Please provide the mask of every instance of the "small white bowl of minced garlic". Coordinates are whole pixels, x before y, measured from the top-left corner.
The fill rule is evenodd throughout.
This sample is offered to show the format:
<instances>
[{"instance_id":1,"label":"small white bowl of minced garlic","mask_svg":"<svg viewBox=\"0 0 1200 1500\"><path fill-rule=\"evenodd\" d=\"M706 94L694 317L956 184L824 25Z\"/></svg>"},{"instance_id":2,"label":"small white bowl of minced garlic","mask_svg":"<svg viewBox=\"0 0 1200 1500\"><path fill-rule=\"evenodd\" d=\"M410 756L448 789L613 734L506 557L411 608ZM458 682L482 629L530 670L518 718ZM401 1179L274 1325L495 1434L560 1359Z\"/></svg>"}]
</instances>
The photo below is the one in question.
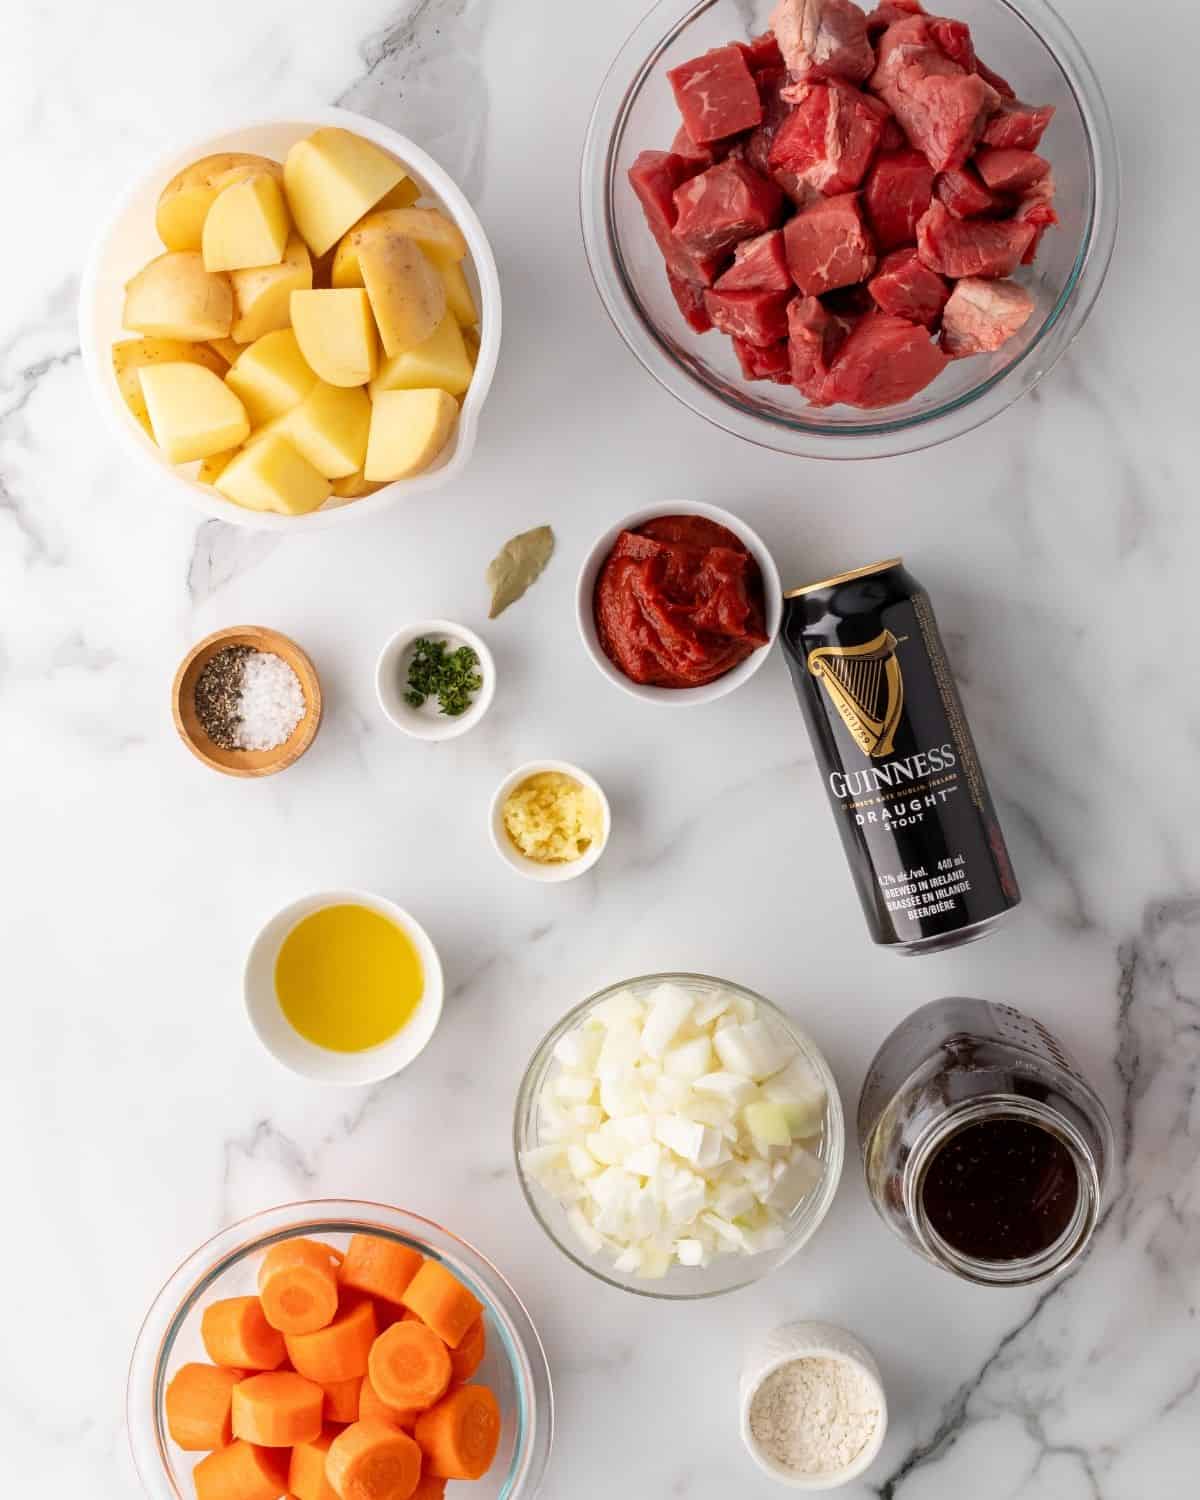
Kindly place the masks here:
<instances>
[{"instance_id":1,"label":"small white bowl of minced garlic","mask_svg":"<svg viewBox=\"0 0 1200 1500\"><path fill-rule=\"evenodd\" d=\"M887 1426L887 1404L878 1365L869 1351L852 1333L825 1322L797 1321L776 1329L747 1351L739 1386L741 1435L748 1452L760 1468L776 1480L797 1490L826 1491L841 1487L863 1474L879 1456Z\"/></svg>"},{"instance_id":2,"label":"small white bowl of minced garlic","mask_svg":"<svg viewBox=\"0 0 1200 1500\"><path fill-rule=\"evenodd\" d=\"M609 802L596 780L577 766L557 760L532 761L516 769L499 785L491 803L490 827L493 844L501 858L518 874L543 883L557 883L575 878L595 866L606 846L612 829Z\"/></svg>"}]
</instances>

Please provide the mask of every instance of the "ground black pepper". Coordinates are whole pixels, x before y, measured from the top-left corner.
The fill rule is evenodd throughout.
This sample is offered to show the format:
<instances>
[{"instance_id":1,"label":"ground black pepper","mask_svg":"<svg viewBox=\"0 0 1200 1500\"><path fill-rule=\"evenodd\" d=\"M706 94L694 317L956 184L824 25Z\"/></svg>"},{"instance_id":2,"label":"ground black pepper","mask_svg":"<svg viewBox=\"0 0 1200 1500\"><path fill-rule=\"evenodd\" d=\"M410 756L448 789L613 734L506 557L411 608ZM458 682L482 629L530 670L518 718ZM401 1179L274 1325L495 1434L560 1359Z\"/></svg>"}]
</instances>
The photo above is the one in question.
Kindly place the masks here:
<instances>
[{"instance_id":1,"label":"ground black pepper","mask_svg":"<svg viewBox=\"0 0 1200 1500\"><path fill-rule=\"evenodd\" d=\"M252 654L253 648L243 644L234 644L221 649L206 663L197 680L194 692L195 708L201 725L211 741L220 748L227 750L239 748L238 731L242 722L239 707L243 674L246 658Z\"/></svg>"}]
</instances>

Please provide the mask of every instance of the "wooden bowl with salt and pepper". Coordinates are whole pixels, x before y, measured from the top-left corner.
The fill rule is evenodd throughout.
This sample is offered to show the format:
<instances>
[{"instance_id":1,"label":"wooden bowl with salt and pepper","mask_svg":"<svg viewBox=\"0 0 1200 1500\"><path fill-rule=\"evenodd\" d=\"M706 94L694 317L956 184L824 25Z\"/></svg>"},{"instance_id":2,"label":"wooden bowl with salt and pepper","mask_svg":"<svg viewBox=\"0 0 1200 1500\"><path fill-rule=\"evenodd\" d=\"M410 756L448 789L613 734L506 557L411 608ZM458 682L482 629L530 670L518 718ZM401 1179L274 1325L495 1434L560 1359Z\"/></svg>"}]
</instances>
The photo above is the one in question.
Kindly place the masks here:
<instances>
[{"instance_id":1,"label":"wooden bowl with salt and pepper","mask_svg":"<svg viewBox=\"0 0 1200 1500\"><path fill-rule=\"evenodd\" d=\"M316 735L322 716L322 696L318 676L311 660L297 644L277 631L257 626L235 626L214 633L197 643L186 655L176 672L172 692L173 717L181 738L196 757L213 770L232 776L259 777L274 774L294 764L308 749ZM269 748L248 748L219 742L229 737L229 704L220 702L222 690L228 698L228 683L221 683L222 674L227 680L241 663L248 660L256 653L271 657L291 670L303 696L303 708L287 735ZM208 668L208 727L197 702L197 690Z\"/></svg>"}]
</instances>

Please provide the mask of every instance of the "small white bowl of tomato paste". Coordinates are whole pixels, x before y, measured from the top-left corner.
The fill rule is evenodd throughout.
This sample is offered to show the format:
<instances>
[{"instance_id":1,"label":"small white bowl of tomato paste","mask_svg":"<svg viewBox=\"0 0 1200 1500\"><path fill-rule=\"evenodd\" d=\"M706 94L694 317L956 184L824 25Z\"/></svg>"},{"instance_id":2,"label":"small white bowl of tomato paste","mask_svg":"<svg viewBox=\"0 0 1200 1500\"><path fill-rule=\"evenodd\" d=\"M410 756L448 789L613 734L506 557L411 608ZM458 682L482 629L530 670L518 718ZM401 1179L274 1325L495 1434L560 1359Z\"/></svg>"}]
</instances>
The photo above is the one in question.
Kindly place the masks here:
<instances>
[{"instance_id":1,"label":"small white bowl of tomato paste","mask_svg":"<svg viewBox=\"0 0 1200 1500\"><path fill-rule=\"evenodd\" d=\"M584 646L600 672L629 695L660 706L681 707L711 702L735 690L760 668L777 636L782 616L782 586L776 565L763 541L744 521L722 508L701 502L670 499L634 512L607 529L593 544L582 563L577 585L577 623Z\"/></svg>"}]
</instances>

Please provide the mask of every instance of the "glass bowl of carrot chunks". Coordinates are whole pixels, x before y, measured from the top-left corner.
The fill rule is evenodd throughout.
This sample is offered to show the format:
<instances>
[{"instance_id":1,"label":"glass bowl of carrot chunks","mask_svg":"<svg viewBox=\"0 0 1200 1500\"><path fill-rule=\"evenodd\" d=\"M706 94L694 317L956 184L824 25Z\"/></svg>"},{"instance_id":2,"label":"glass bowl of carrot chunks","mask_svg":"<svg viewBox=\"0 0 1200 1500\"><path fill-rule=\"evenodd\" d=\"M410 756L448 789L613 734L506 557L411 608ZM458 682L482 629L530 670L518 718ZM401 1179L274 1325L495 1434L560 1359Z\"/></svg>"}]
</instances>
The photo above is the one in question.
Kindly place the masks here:
<instances>
[{"instance_id":1,"label":"glass bowl of carrot chunks","mask_svg":"<svg viewBox=\"0 0 1200 1500\"><path fill-rule=\"evenodd\" d=\"M394 1207L359 1201L322 1200L276 1207L231 1225L198 1249L176 1270L154 1301L134 1346L127 1395L127 1423L135 1467L150 1500L443 1500L529 1500L539 1491L553 1439L553 1397L546 1355L525 1307L501 1273L473 1247L433 1222Z\"/></svg>"}]
</instances>

